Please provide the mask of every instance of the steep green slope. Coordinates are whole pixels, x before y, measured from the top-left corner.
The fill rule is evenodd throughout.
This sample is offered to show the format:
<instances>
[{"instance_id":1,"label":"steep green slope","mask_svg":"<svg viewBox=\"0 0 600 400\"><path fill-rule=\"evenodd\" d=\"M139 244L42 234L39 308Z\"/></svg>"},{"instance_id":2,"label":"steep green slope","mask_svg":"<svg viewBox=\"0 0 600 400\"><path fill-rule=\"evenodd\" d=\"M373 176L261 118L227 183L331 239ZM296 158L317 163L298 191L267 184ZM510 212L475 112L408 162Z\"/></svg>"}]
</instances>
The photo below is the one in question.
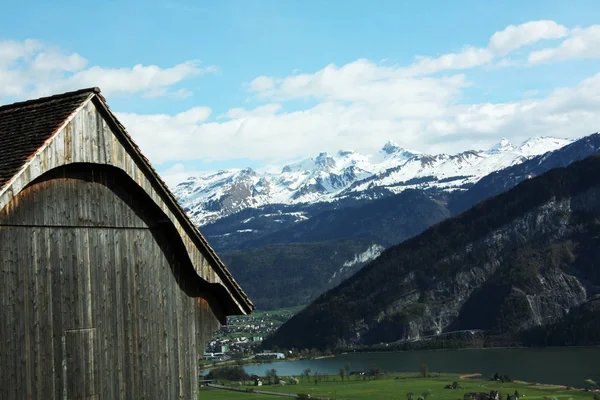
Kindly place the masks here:
<instances>
[{"instance_id":1,"label":"steep green slope","mask_svg":"<svg viewBox=\"0 0 600 400\"><path fill-rule=\"evenodd\" d=\"M264 345L285 347L329 347L356 343L365 344L407 339L463 327L492 329L499 332L518 331L561 318L570 308L580 304L597 291L600 284L597 269L596 249L600 247L600 157L593 156L566 168L554 169L538 177L524 182L508 192L483 202L457 217L446 220L417 236L387 250L377 259L335 288L327 292L281 327Z\"/></svg>"},{"instance_id":2,"label":"steep green slope","mask_svg":"<svg viewBox=\"0 0 600 400\"><path fill-rule=\"evenodd\" d=\"M341 282L363 266L365 262L358 262L344 268L344 263L351 263L354 258L369 249L373 244L382 249L420 233L433 224L448 217L449 213L442 203L424 192L411 190L398 195L374 201L366 205L322 212L309 220L295 225L293 229L285 229L268 236L255 243L249 242L246 248L237 251L220 253L238 281L259 308L268 309L306 304L326 290Z\"/></svg>"},{"instance_id":3,"label":"steep green slope","mask_svg":"<svg viewBox=\"0 0 600 400\"><path fill-rule=\"evenodd\" d=\"M362 205L331 210L327 210L307 220L265 236L246 242L243 246L256 247L266 244L304 242L316 242L352 238L359 238L372 240L385 247L389 247L420 233L432 225L450 216L449 212L444 203L444 192L437 195L419 190L410 189L395 195L376 200Z\"/></svg>"},{"instance_id":4,"label":"steep green slope","mask_svg":"<svg viewBox=\"0 0 600 400\"><path fill-rule=\"evenodd\" d=\"M354 256L368 251L373 245L372 241L356 239L314 243L275 244L258 248L220 254L223 260L258 308L267 310L305 304L353 273L365 263L354 262Z\"/></svg>"}]
</instances>

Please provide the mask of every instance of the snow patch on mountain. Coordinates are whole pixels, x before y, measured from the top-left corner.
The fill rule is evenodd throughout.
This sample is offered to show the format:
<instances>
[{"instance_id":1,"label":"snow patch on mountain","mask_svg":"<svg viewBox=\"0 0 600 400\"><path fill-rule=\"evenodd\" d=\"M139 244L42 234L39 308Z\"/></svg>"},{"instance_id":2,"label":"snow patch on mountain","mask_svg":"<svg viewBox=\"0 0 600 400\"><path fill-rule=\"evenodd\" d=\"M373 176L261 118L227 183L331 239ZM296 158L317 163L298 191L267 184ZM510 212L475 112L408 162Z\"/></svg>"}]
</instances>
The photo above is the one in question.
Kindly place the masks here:
<instances>
[{"instance_id":1,"label":"snow patch on mountain","mask_svg":"<svg viewBox=\"0 0 600 400\"><path fill-rule=\"evenodd\" d=\"M278 172L267 172L259 173L250 168L225 170L214 173L190 177L173 188L174 194L197 225L204 225L224 216L246 209L272 204L295 204L337 201L348 196L355 198L367 198L373 189L380 189L395 193L411 188L436 188L449 191L460 190L464 185L474 183L489 173L520 163L537 155L558 149L572 142L571 140L546 137L530 138L517 147L504 138L497 144L486 150L471 150L452 155L446 154L432 155L406 149L389 140L376 154L366 155L350 150L341 150L333 154L322 152L315 157L284 166Z\"/></svg>"},{"instance_id":2,"label":"snow patch on mountain","mask_svg":"<svg viewBox=\"0 0 600 400\"><path fill-rule=\"evenodd\" d=\"M504 153L509 152L515 150L515 147L506 138L502 138L500 142L486 151L487 154L493 154Z\"/></svg>"},{"instance_id":3,"label":"snow patch on mountain","mask_svg":"<svg viewBox=\"0 0 600 400\"><path fill-rule=\"evenodd\" d=\"M527 157L535 156L546 153L546 152L553 151L566 145L574 141L565 139L548 137L535 137L527 140L520 145L518 149L520 153Z\"/></svg>"}]
</instances>

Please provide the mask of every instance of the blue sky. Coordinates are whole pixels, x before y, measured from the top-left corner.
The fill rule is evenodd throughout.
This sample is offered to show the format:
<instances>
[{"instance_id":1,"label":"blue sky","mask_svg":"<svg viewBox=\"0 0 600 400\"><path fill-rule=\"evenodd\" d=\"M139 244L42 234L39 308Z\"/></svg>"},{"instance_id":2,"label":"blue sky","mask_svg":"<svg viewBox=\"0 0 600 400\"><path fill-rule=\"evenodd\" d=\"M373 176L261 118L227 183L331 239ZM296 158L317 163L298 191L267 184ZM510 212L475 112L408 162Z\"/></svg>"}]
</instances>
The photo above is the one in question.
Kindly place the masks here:
<instances>
[{"instance_id":1,"label":"blue sky","mask_svg":"<svg viewBox=\"0 0 600 400\"><path fill-rule=\"evenodd\" d=\"M286 1L282 0L196 1L126 1L82 2L62 1L11 1L0 15L0 87L0 103L90 86L100 86L111 105L154 164L166 175L244 166L259 167L344 148L372 153L389 139L416 150L454 152L473 147L491 146L503 136L515 141L542 134L576 138L598 130L600 81L600 28L596 28L600 5L597 1L363 1ZM471 48L471 57L436 62L445 55L459 55ZM34 62L41 54L46 56L46 65ZM430 57L418 65L418 56Z\"/></svg>"}]
</instances>

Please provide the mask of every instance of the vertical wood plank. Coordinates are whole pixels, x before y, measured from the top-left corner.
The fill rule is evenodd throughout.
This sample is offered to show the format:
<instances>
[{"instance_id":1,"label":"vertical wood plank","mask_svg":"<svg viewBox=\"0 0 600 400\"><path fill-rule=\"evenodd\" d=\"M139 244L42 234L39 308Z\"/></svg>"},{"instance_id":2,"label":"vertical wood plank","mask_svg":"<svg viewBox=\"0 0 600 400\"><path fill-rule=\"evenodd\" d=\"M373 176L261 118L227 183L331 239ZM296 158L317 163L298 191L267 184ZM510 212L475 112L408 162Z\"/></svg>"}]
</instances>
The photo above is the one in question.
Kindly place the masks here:
<instances>
[{"instance_id":1,"label":"vertical wood plank","mask_svg":"<svg viewBox=\"0 0 600 400\"><path fill-rule=\"evenodd\" d=\"M155 237L148 224L149 213L137 199L126 198L126 192L114 186L120 183L100 168L88 177L64 175L34 184L19 194L19 205L10 206L11 215L0 215L0 223L9 219L43 225L61 224L47 228L22 226L10 228L0 226L0 238L25 237L29 240L0 240L0 269L4 278L0 284L0 302L12 305L0 311L0 336L8 339L0 341L0 358L2 366L11 361L20 367L3 371L0 380L0 399L20 398L29 391L32 398L62 399L82 395L109 398L197 398L197 356L218 324L208 305L200 299L189 298L179 287L176 275L189 259L175 252L164 232ZM4 388L5 381L19 389ZM21 273L22 264L30 268Z\"/></svg>"}]
</instances>

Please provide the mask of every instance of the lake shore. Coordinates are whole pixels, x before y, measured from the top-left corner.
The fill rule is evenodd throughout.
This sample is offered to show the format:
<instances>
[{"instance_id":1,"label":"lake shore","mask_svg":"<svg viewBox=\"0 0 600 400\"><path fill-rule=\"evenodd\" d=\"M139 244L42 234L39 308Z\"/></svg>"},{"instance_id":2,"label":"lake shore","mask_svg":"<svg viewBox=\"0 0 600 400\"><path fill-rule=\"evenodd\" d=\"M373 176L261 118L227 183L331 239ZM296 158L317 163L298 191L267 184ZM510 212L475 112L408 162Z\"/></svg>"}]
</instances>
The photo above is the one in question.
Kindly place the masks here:
<instances>
[{"instance_id":1,"label":"lake shore","mask_svg":"<svg viewBox=\"0 0 600 400\"><path fill-rule=\"evenodd\" d=\"M335 374L348 363L352 371L366 371L373 365L383 371L403 373L418 370L420 365L427 365L430 371L441 371L462 375L470 371L478 371L486 378L490 378L496 373L526 382L537 382L545 384L556 384L573 387L585 387L585 379L600 381L600 372L596 367L600 354L600 346L588 347L502 348L485 348L481 349L402 351L342 352L332 357L316 360L299 359L295 361L280 360L276 363L269 363L258 366L247 366L247 373L261 375L266 368L273 368L283 375L300 375L306 368L325 374Z\"/></svg>"}]
</instances>

